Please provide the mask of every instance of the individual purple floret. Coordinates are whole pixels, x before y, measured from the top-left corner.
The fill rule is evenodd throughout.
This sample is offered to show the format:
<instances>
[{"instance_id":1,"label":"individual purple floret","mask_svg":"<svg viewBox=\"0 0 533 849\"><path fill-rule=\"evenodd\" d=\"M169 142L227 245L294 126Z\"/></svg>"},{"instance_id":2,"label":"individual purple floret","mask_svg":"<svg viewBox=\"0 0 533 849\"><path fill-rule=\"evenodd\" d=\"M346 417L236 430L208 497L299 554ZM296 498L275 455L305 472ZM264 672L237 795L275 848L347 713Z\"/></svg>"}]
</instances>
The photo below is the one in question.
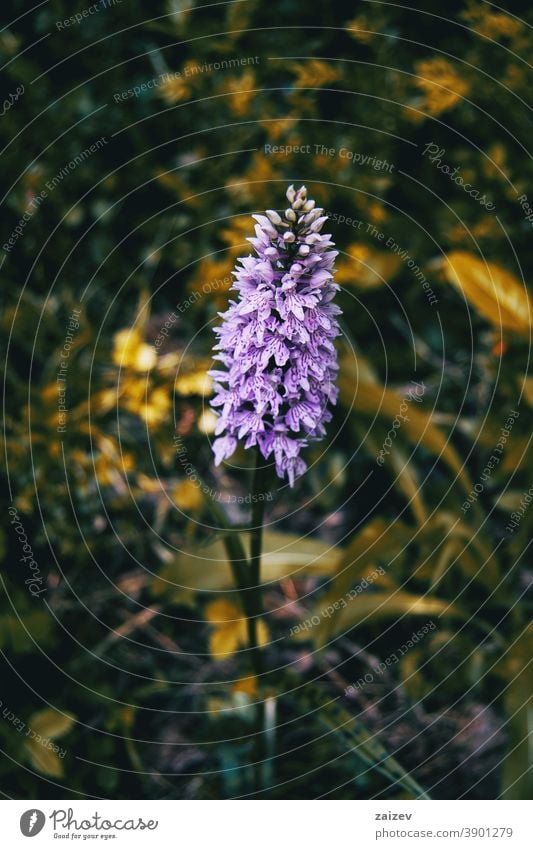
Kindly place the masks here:
<instances>
[{"instance_id":1,"label":"individual purple floret","mask_svg":"<svg viewBox=\"0 0 533 849\"><path fill-rule=\"evenodd\" d=\"M249 239L257 255L240 258L233 287L240 295L221 316L222 324L214 330L218 337L216 358L225 369L211 371L216 393L211 402L213 407L221 408L215 432L219 436L213 443L216 465L232 455L241 439L245 448L257 445L266 460L273 454L278 477L287 477L291 485L308 467L299 454L309 441L323 438L326 424L331 418L327 403L336 404L338 390L334 383L338 368L336 351L333 340L341 333L336 316L342 312L332 301L339 286L333 282L333 267L337 251L329 250L333 245L331 237L320 233L327 218L308 196L304 186L297 191L291 185L286 193L290 206L282 215L268 209L265 215L256 215L255 238Z\"/></svg>"}]
</instances>

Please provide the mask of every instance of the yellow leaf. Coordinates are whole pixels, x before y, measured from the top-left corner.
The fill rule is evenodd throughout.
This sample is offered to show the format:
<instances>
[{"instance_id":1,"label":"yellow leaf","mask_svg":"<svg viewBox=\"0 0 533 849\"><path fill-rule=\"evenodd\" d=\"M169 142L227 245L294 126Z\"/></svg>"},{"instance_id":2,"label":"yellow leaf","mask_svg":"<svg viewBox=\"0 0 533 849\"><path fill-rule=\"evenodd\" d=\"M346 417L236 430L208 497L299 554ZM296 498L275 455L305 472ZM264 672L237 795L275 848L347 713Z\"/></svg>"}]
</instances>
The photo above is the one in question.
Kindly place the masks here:
<instances>
[{"instance_id":1,"label":"yellow leaf","mask_svg":"<svg viewBox=\"0 0 533 849\"><path fill-rule=\"evenodd\" d=\"M362 414L371 417L380 416L392 423L401 410L402 398L398 393L370 380L367 373L345 357L342 362L338 380L341 400L346 408L357 410L358 415ZM411 402L406 417L401 422L401 426L398 430L398 439L407 438L415 445L419 443L432 453L443 459L461 480L467 493L471 492L472 484L461 459L443 432L433 423L431 415L416 407L416 402Z\"/></svg>"},{"instance_id":2,"label":"yellow leaf","mask_svg":"<svg viewBox=\"0 0 533 849\"><path fill-rule=\"evenodd\" d=\"M388 559L395 556L409 543L413 536L413 530L397 520L393 525L378 517L370 522L356 534L347 547L338 563L335 576L327 592L320 601L319 607L324 608L336 601L347 593L357 581L363 580L368 573L374 571L374 563L378 560ZM394 584L386 574L377 576L374 582L376 586L385 585L393 588Z\"/></svg>"},{"instance_id":3,"label":"yellow leaf","mask_svg":"<svg viewBox=\"0 0 533 849\"><path fill-rule=\"evenodd\" d=\"M529 405L533 407L533 377L529 376L524 376L523 380L519 381L519 389L523 386L523 390L525 399Z\"/></svg>"},{"instance_id":4,"label":"yellow leaf","mask_svg":"<svg viewBox=\"0 0 533 849\"><path fill-rule=\"evenodd\" d=\"M32 732L30 737L24 741L24 748L31 763L42 774L58 778L63 777L63 764L58 755L59 747L52 741L65 735L71 730L75 722L75 718L70 714L61 712L52 708L47 708L32 715L28 721L28 730Z\"/></svg>"},{"instance_id":5,"label":"yellow leaf","mask_svg":"<svg viewBox=\"0 0 533 849\"><path fill-rule=\"evenodd\" d=\"M206 546L195 548L172 557L162 568L152 583L151 592L157 597L165 595L175 603L189 603L195 591L217 591L233 587L233 579L223 542L218 538ZM306 577L310 575L326 575L334 573L342 553L342 549L309 537L304 538L293 534L266 530L263 536L263 549L261 575L263 585L290 577ZM167 550L160 548L162 559L167 559Z\"/></svg>"},{"instance_id":6,"label":"yellow leaf","mask_svg":"<svg viewBox=\"0 0 533 849\"><path fill-rule=\"evenodd\" d=\"M54 739L61 737L68 733L74 725L75 719L72 715L50 708L33 714L29 719L28 724L35 733L43 737Z\"/></svg>"},{"instance_id":7,"label":"yellow leaf","mask_svg":"<svg viewBox=\"0 0 533 849\"><path fill-rule=\"evenodd\" d=\"M467 252L455 251L448 254L443 266L444 273L448 281L458 288L483 317L496 326L528 337L532 326L531 317L531 306L528 294L524 286L509 272L500 266L483 260Z\"/></svg>"},{"instance_id":8,"label":"yellow leaf","mask_svg":"<svg viewBox=\"0 0 533 849\"><path fill-rule=\"evenodd\" d=\"M382 619L399 618L414 616L436 617L445 612L450 616L459 615L457 610L446 601L428 595L422 596L400 591L394 591L393 593L371 592L363 593L347 600L346 607L342 607L329 618L321 617L320 621L311 632L312 637L317 645L322 645L330 638L340 633L344 633L364 623L377 621ZM305 639L306 631L298 635L301 639Z\"/></svg>"},{"instance_id":9,"label":"yellow leaf","mask_svg":"<svg viewBox=\"0 0 533 849\"><path fill-rule=\"evenodd\" d=\"M417 471L415 467L399 444L396 444L393 452L384 455L384 465L390 466L395 476L394 482L407 498L414 516L421 527L427 519L427 511L421 495L421 489ZM366 444L377 457L379 450L376 440L366 434Z\"/></svg>"},{"instance_id":10,"label":"yellow leaf","mask_svg":"<svg viewBox=\"0 0 533 849\"><path fill-rule=\"evenodd\" d=\"M63 777L63 765L56 752L35 740L30 739L25 741L24 746L27 756L34 767L41 773L55 778L59 778Z\"/></svg>"},{"instance_id":11,"label":"yellow leaf","mask_svg":"<svg viewBox=\"0 0 533 849\"><path fill-rule=\"evenodd\" d=\"M495 503L498 508L507 512L511 512L519 508L524 497L524 492L520 490L507 490L506 492L496 496Z\"/></svg>"}]
</instances>

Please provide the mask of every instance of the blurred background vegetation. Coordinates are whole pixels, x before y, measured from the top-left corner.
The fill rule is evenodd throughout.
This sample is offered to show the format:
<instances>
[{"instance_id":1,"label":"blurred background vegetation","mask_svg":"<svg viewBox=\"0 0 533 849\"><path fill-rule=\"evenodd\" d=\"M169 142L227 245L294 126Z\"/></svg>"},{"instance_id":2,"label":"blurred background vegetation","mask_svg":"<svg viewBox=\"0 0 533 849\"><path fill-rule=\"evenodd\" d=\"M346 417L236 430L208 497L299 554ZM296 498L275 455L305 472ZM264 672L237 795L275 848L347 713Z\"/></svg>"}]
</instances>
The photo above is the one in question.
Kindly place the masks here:
<instances>
[{"instance_id":1,"label":"blurred background vegetation","mask_svg":"<svg viewBox=\"0 0 533 849\"><path fill-rule=\"evenodd\" d=\"M253 795L274 798L411 798L420 786L433 798L529 798L527 745L531 712L531 452L530 303L533 167L530 152L531 12L514 2L503 11L485 2L422 3L418 11L395 3L303 4L294 0L209 3L124 0L92 7L53 0L30 9L20 0L5 0L2 10L2 332L5 415L1 605L0 789L12 798L214 798ZM209 409L212 324L226 304L234 260L246 253L252 213L282 206L288 183L302 183L332 217L344 335L339 346L341 399L325 442L309 451L313 467L292 491L277 486L267 507L264 568L265 682L257 682L248 667L239 602L233 591L219 518L243 528L249 520L247 455L215 471L210 446L215 420ZM420 389L381 464L376 461L414 380ZM428 621L436 626L394 662L385 664ZM185 469L180 451L213 491L206 495ZM329 616L322 612L352 591L352 600Z\"/></svg>"}]
</instances>

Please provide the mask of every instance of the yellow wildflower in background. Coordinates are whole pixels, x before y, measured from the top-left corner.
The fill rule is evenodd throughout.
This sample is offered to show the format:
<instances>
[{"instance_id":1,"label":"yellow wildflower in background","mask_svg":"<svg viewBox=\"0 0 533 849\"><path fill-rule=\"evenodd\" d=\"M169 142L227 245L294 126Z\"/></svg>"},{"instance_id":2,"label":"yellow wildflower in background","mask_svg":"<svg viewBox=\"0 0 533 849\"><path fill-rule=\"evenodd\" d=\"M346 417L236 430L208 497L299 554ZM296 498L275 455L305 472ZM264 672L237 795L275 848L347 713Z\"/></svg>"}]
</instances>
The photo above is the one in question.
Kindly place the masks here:
<instances>
[{"instance_id":1,"label":"yellow wildflower in background","mask_svg":"<svg viewBox=\"0 0 533 849\"><path fill-rule=\"evenodd\" d=\"M322 60L314 59L305 63L300 62L291 64L290 68L295 74L295 86L305 88L313 88L325 86L340 79L341 75L340 71L335 67Z\"/></svg>"},{"instance_id":2,"label":"yellow wildflower in background","mask_svg":"<svg viewBox=\"0 0 533 849\"><path fill-rule=\"evenodd\" d=\"M395 276L402 262L401 257L389 251L379 251L370 246L363 243L353 243L347 247L347 255L343 256L337 263L336 281L343 285L353 285L362 289L371 289L383 285Z\"/></svg>"},{"instance_id":3,"label":"yellow wildflower in background","mask_svg":"<svg viewBox=\"0 0 533 849\"><path fill-rule=\"evenodd\" d=\"M187 81L180 76L170 77L163 81L158 87L158 96L162 98L169 106L187 98L190 93L190 86Z\"/></svg>"},{"instance_id":4,"label":"yellow wildflower in background","mask_svg":"<svg viewBox=\"0 0 533 849\"><path fill-rule=\"evenodd\" d=\"M522 33L524 28L522 22L502 12L490 12L485 3L471 3L466 11L462 12L461 17L469 23L475 31L493 40L497 40L501 38L514 38Z\"/></svg>"},{"instance_id":5,"label":"yellow wildflower in background","mask_svg":"<svg viewBox=\"0 0 533 849\"><path fill-rule=\"evenodd\" d=\"M241 76L230 79L222 85L222 92L229 95L229 103L231 111L236 115L240 117L245 117L249 112L250 107L256 93L255 89L257 89L255 73L248 68Z\"/></svg>"},{"instance_id":6,"label":"yellow wildflower in background","mask_svg":"<svg viewBox=\"0 0 533 849\"><path fill-rule=\"evenodd\" d=\"M226 293L232 284L233 280L231 273L233 266L232 258L217 260L207 257L200 261L196 272L190 281L187 287L188 291L201 293L202 299L212 299L218 292Z\"/></svg>"},{"instance_id":7,"label":"yellow wildflower in background","mask_svg":"<svg viewBox=\"0 0 533 849\"><path fill-rule=\"evenodd\" d=\"M157 355L154 347L144 342L140 333L136 328L124 328L116 333L113 338L113 352L112 357L114 364L122 368L130 368L136 371L143 372L150 371L155 365L157 361Z\"/></svg>"},{"instance_id":8,"label":"yellow wildflower in background","mask_svg":"<svg viewBox=\"0 0 533 849\"><path fill-rule=\"evenodd\" d=\"M145 379L129 378L122 382L119 388L120 406L127 411L139 417L149 426L153 426L163 423L167 418L172 405L169 390L163 387L152 389L149 382Z\"/></svg>"},{"instance_id":9,"label":"yellow wildflower in background","mask_svg":"<svg viewBox=\"0 0 533 849\"><path fill-rule=\"evenodd\" d=\"M247 646L248 642L246 618L240 608L231 601L222 598L209 603L205 610L206 619L212 626L212 631L209 640L209 652L218 659L223 659L236 653L239 649ZM268 642L269 636L267 627L262 619L257 619L257 637L258 645L262 646Z\"/></svg>"},{"instance_id":10,"label":"yellow wildflower in background","mask_svg":"<svg viewBox=\"0 0 533 849\"><path fill-rule=\"evenodd\" d=\"M201 414L198 419L197 425L200 432L206 435L209 435L214 433L218 418L214 412L210 409L206 409Z\"/></svg>"},{"instance_id":11,"label":"yellow wildflower in background","mask_svg":"<svg viewBox=\"0 0 533 849\"><path fill-rule=\"evenodd\" d=\"M283 118L267 119L260 121L260 124L264 129L269 140L276 142L289 131L294 128L295 122L297 123L298 118L288 117Z\"/></svg>"},{"instance_id":12,"label":"yellow wildflower in background","mask_svg":"<svg viewBox=\"0 0 533 849\"><path fill-rule=\"evenodd\" d=\"M171 400L168 392L166 388L161 387L155 389L151 392L140 410L140 414L148 426L160 424L167 420L169 412L171 408Z\"/></svg>"},{"instance_id":13,"label":"yellow wildflower in background","mask_svg":"<svg viewBox=\"0 0 533 849\"><path fill-rule=\"evenodd\" d=\"M211 363L191 371L177 376L175 382L175 390L177 394L181 396L198 395L203 396L211 394L213 383L206 370L211 367Z\"/></svg>"},{"instance_id":14,"label":"yellow wildflower in background","mask_svg":"<svg viewBox=\"0 0 533 849\"><path fill-rule=\"evenodd\" d=\"M365 15L359 15L351 21L346 24L346 30L351 37L362 43L369 43L374 37L374 33L372 30L372 26Z\"/></svg>"},{"instance_id":15,"label":"yellow wildflower in background","mask_svg":"<svg viewBox=\"0 0 533 849\"><path fill-rule=\"evenodd\" d=\"M424 94L422 109L431 115L436 116L452 108L464 97L469 93L470 89L469 83L461 77L451 62L443 58L438 57L434 59L420 61L415 65L416 75L415 84Z\"/></svg>"},{"instance_id":16,"label":"yellow wildflower in background","mask_svg":"<svg viewBox=\"0 0 533 849\"><path fill-rule=\"evenodd\" d=\"M507 168L506 153L505 147L500 143L494 143L489 148L487 152L487 158L483 157L482 160L483 171L487 177L505 180L509 177L509 172Z\"/></svg>"},{"instance_id":17,"label":"yellow wildflower in background","mask_svg":"<svg viewBox=\"0 0 533 849\"><path fill-rule=\"evenodd\" d=\"M278 179L280 175L275 167L277 163L272 156L265 156L263 152L253 153L248 169L242 175L230 177L224 186L229 193L231 202L248 205L258 209L266 208L271 204L272 196L272 181Z\"/></svg>"},{"instance_id":18,"label":"yellow wildflower in background","mask_svg":"<svg viewBox=\"0 0 533 849\"><path fill-rule=\"evenodd\" d=\"M250 235L250 219L249 215L244 215L233 218L229 226L221 231L220 236L228 247L228 253L233 261L238 257L250 253L250 247L247 239Z\"/></svg>"},{"instance_id":19,"label":"yellow wildflower in background","mask_svg":"<svg viewBox=\"0 0 533 849\"><path fill-rule=\"evenodd\" d=\"M256 677L252 675L252 676L245 677L238 680L232 685L231 690L235 693L243 693L253 699L258 696L258 682Z\"/></svg>"},{"instance_id":20,"label":"yellow wildflower in background","mask_svg":"<svg viewBox=\"0 0 533 849\"><path fill-rule=\"evenodd\" d=\"M198 486L192 481L188 479L184 479L177 484L172 493L172 498L178 508L187 511L199 511L203 504L204 499Z\"/></svg>"}]
</instances>

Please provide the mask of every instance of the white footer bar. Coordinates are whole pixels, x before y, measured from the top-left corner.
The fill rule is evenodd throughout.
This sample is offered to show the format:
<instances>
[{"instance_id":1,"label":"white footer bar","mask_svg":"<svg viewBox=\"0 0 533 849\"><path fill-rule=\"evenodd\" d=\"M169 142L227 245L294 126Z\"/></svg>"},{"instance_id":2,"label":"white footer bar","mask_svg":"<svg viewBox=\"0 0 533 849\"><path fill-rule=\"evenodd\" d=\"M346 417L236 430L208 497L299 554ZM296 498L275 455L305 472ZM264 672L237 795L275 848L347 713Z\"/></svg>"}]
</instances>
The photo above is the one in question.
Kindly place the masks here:
<instances>
[{"instance_id":1,"label":"white footer bar","mask_svg":"<svg viewBox=\"0 0 533 849\"><path fill-rule=\"evenodd\" d=\"M0 803L1 845L9 848L22 846L35 848L80 845L123 847L154 847L154 849L208 847L215 849L308 849L338 846L347 849L387 848L426 849L445 847L453 849L531 849L533 845L533 827L531 823L531 803L518 801L393 801L182 801L178 800L100 801L38 800L31 802L9 800Z\"/></svg>"}]
</instances>

